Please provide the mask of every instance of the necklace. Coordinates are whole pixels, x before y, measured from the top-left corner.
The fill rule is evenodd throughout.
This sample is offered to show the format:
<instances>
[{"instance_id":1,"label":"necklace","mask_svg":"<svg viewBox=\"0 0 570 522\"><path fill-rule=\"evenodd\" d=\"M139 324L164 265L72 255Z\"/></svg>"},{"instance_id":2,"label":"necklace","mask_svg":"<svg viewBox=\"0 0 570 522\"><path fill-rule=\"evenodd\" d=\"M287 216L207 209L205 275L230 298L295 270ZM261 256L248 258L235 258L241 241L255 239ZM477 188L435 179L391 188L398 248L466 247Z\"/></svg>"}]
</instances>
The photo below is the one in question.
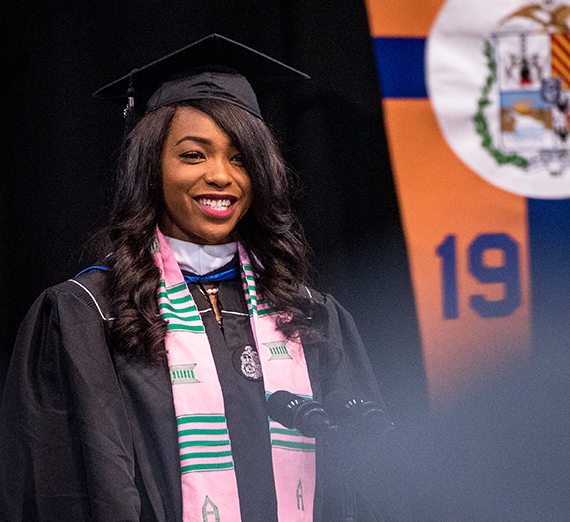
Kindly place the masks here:
<instances>
[{"instance_id":1,"label":"necklace","mask_svg":"<svg viewBox=\"0 0 570 522\"><path fill-rule=\"evenodd\" d=\"M223 329L221 311L220 313L219 304L217 300L217 296L219 289L218 284L209 288L205 288L203 284L199 284L199 288L204 294L207 298L210 303L211 308L214 313L219 326Z\"/></svg>"}]
</instances>

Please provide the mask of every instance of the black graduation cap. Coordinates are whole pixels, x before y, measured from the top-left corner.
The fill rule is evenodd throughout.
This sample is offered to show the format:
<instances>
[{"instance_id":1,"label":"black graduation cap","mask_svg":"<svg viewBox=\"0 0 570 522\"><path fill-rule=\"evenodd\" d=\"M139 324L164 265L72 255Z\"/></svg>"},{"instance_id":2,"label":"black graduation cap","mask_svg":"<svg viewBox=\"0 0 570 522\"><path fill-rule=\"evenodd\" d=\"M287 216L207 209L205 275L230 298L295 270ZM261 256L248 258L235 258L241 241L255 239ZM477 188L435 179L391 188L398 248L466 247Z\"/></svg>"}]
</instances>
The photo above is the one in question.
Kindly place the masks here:
<instances>
[{"instance_id":1,"label":"black graduation cap","mask_svg":"<svg viewBox=\"0 0 570 522\"><path fill-rule=\"evenodd\" d=\"M295 78L309 78L309 76L249 47L217 34L212 34L185 47L138 69L99 89L92 95L102 98L128 99L128 106L132 108L136 101L146 103L146 113L174 102L197 99L220 99L241 107L260 119L261 115L256 96L250 83L267 81L277 83Z\"/></svg>"}]
</instances>

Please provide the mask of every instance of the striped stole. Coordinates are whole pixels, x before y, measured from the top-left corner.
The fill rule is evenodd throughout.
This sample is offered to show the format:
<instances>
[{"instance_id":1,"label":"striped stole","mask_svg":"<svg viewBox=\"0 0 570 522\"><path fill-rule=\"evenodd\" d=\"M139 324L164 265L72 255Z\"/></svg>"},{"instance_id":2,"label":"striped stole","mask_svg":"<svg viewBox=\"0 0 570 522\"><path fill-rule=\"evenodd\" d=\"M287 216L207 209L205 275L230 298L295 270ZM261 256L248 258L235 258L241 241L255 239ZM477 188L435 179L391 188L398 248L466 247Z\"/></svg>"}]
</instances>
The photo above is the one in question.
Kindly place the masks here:
<instances>
[{"instance_id":1,"label":"striped stole","mask_svg":"<svg viewBox=\"0 0 570 522\"><path fill-rule=\"evenodd\" d=\"M231 438L227 427L222 393L208 339L200 316L172 252L159 229L152 247L155 262L161 272L158 300L161 315L168 323L168 332L165 340L178 426L181 466L184 522L241 522L238 493L231 450ZM240 243L238 247L244 293L250 317L251 326L262 368L266 394L282 389L307 397L312 395L303 349L300 343L287 340L275 326L276 313L256 290L254 273L246 251ZM311 522L315 484L315 441L270 419L270 427L273 467L278 506L279 522Z\"/></svg>"}]
</instances>

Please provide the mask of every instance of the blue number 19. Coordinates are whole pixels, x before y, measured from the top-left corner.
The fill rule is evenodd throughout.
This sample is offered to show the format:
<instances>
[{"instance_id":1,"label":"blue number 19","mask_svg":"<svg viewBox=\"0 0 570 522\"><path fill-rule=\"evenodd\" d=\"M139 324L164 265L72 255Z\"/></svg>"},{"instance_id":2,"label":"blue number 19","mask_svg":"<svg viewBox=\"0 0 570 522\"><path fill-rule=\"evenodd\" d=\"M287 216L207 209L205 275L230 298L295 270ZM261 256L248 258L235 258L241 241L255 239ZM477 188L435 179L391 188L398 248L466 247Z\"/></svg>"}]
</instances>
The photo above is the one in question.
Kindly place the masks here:
<instances>
[{"instance_id":1,"label":"blue number 19","mask_svg":"<svg viewBox=\"0 0 570 522\"><path fill-rule=\"evenodd\" d=\"M470 308L483 318L490 318L505 317L512 314L521 304L518 243L506 234L499 234L483 234L476 237L469 247L468 251L469 271L480 283L502 283L504 287L504 297L499 300L488 300L484 295L470 295L469 300ZM435 253L442 258L442 279L443 313L444 319L454 319L458 317L458 296L456 266L456 243L454 235L448 235L437 248ZM500 266L486 266L483 259L485 250L499 250L503 252L504 263Z\"/></svg>"}]
</instances>

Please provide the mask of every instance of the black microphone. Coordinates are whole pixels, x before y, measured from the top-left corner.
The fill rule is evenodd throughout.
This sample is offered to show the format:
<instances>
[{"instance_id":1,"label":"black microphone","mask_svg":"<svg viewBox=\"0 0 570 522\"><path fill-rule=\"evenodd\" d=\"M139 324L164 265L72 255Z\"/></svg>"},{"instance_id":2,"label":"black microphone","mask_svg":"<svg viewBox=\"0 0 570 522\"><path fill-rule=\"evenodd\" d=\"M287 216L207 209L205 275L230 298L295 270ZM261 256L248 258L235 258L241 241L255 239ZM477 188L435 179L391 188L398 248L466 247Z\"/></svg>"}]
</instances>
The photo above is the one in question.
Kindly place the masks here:
<instances>
[{"instance_id":1,"label":"black microphone","mask_svg":"<svg viewBox=\"0 0 570 522\"><path fill-rule=\"evenodd\" d=\"M388 416L379 403L374 401L361 399L356 397L345 390L334 390L324 399L324 403L326 410L330 415L333 420L341 426L350 425L357 426L365 431L376 431L381 433L394 426Z\"/></svg>"},{"instance_id":2,"label":"black microphone","mask_svg":"<svg viewBox=\"0 0 570 522\"><path fill-rule=\"evenodd\" d=\"M329 430L330 426L329 418L319 402L308 400L284 390L280 390L273 393L268 397L266 402L268 415L274 420L291 429L296 429L302 434L308 437L314 437L324 433Z\"/></svg>"}]
</instances>

